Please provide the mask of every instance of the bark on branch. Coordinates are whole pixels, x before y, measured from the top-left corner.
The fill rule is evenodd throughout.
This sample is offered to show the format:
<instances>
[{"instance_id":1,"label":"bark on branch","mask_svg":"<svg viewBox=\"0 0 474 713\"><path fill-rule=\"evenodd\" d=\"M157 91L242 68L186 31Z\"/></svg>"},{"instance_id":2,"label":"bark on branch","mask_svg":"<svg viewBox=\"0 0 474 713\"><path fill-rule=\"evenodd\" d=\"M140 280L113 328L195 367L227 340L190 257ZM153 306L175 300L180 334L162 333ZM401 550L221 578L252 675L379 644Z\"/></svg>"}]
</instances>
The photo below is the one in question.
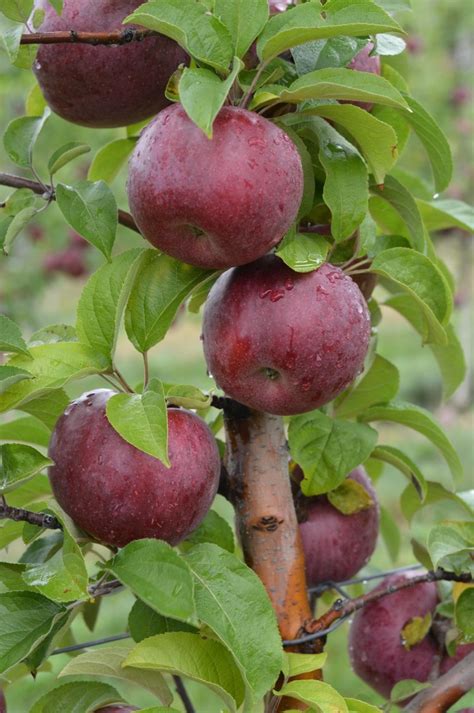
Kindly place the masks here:
<instances>
[{"instance_id":1,"label":"bark on branch","mask_svg":"<svg viewBox=\"0 0 474 713\"><path fill-rule=\"evenodd\" d=\"M449 671L438 679L434 685L429 688L422 691L412 699L412 701L403 709L405 713L442 713L446 711L458 701L474 687L474 652L467 656Z\"/></svg>"},{"instance_id":2,"label":"bark on branch","mask_svg":"<svg viewBox=\"0 0 474 713\"><path fill-rule=\"evenodd\" d=\"M0 502L0 520L7 519L18 522L25 522L46 529L54 529L52 530L62 529L62 525L54 516L43 513L38 513L19 508L9 506L4 502Z\"/></svg>"},{"instance_id":3,"label":"bark on branch","mask_svg":"<svg viewBox=\"0 0 474 713\"><path fill-rule=\"evenodd\" d=\"M159 34L152 30L139 30L131 28L109 32L80 32L73 30L67 31L28 33L23 35L20 42L21 45L58 44L78 44L76 43L95 45L121 45L128 44L135 41L142 41L146 38L152 36L156 36Z\"/></svg>"},{"instance_id":4,"label":"bark on branch","mask_svg":"<svg viewBox=\"0 0 474 713\"><path fill-rule=\"evenodd\" d=\"M18 189L25 188L30 190L38 195L45 196L46 199L55 200L55 192L53 186L47 185L45 186L36 181L13 175L4 173L0 173L0 185ZM131 214L122 210L118 210L118 220L120 224L136 232L140 233L140 232Z\"/></svg>"}]
</instances>

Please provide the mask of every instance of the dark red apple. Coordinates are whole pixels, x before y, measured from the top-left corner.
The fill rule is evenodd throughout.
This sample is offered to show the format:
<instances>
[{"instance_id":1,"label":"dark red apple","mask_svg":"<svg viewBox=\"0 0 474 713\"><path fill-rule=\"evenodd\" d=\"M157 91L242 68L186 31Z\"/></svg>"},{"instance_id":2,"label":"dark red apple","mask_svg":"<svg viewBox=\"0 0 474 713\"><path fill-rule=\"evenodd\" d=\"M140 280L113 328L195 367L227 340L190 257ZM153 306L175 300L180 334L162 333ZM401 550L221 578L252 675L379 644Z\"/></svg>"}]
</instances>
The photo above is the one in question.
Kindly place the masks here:
<instances>
[{"instance_id":1,"label":"dark red apple","mask_svg":"<svg viewBox=\"0 0 474 713\"><path fill-rule=\"evenodd\" d=\"M88 273L88 268L83 253L83 248L72 246L64 250L49 254L44 258L43 265L43 269L45 273L50 273L57 272L65 274L75 278L82 277Z\"/></svg>"},{"instance_id":2,"label":"dark red apple","mask_svg":"<svg viewBox=\"0 0 474 713\"><path fill-rule=\"evenodd\" d=\"M377 495L367 474L361 466L347 477L362 485L369 494L373 504L365 509L350 515L345 515L333 506L325 495L310 498L306 514L307 518L300 526L304 551L308 584L312 586L329 581L340 582L351 578L366 564L375 550L379 529L380 510Z\"/></svg>"},{"instance_id":3,"label":"dark red apple","mask_svg":"<svg viewBox=\"0 0 474 713\"><path fill-rule=\"evenodd\" d=\"M209 371L223 390L231 397L252 408L274 414L285 415L301 413L315 409L332 400L352 382L362 369L370 338L370 318L366 303L357 285L338 268L326 263L319 270L304 274L294 272L275 255L268 255L251 264L228 271L218 279L210 293L205 306L203 329L204 351Z\"/></svg>"},{"instance_id":4,"label":"dark red apple","mask_svg":"<svg viewBox=\"0 0 474 713\"><path fill-rule=\"evenodd\" d=\"M303 175L300 157L295 146L286 133L266 119L246 110L234 107L224 107L215 120L212 141L189 118L181 105L177 104L161 112L142 134L130 161L128 191L131 211L144 237L161 250L185 262L206 268L224 268L247 263L263 255L279 242L296 218L302 197Z\"/></svg>"},{"instance_id":5,"label":"dark red apple","mask_svg":"<svg viewBox=\"0 0 474 713\"><path fill-rule=\"evenodd\" d=\"M368 43L351 61L347 66L350 70L351 69L363 72L373 73L379 75L381 74L381 63L380 56L376 55L372 56L370 54L374 47L372 43ZM351 103L359 107L368 111L372 110L373 104L371 103L353 101L343 101L340 103Z\"/></svg>"},{"instance_id":6,"label":"dark red apple","mask_svg":"<svg viewBox=\"0 0 474 713\"><path fill-rule=\"evenodd\" d=\"M7 710L6 701L3 693L0 689L0 713L7 713Z\"/></svg>"},{"instance_id":7,"label":"dark red apple","mask_svg":"<svg viewBox=\"0 0 474 713\"><path fill-rule=\"evenodd\" d=\"M168 79L186 56L180 47L171 40L162 36L157 36L119 46L94 46L83 44L60 44L40 46L33 69L47 102L55 112L68 121L95 128L124 126L138 122L152 116L169 104L164 94ZM105 32L123 30L122 20L143 3L138 0L65 0L62 15L58 15L47 0L38 0L37 5L45 11L45 18L40 28L40 32L65 31L82 31Z\"/></svg>"},{"instance_id":8,"label":"dark red apple","mask_svg":"<svg viewBox=\"0 0 474 713\"><path fill-rule=\"evenodd\" d=\"M435 583L422 583L407 589L402 590L370 603L356 613L351 626L349 637L349 652L354 672L380 694L388 698L394 685L401 680L412 679L423 682L428 680L439 646L430 633L419 643L407 650L402 643L401 632L405 625L414 617L422 617L433 612L438 602L438 596ZM407 573L387 576L377 589L398 585L413 574Z\"/></svg>"},{"instance_id":9,"label":"dark red apple","mask_svg":"<svg viewBox=\"0 0 474 713\"><path fill-rule=\"evenodd\" d=\"M144 538L160 538L174 545L187 536L201 521L209 509L217 490L220 472L220 459L215 439L204 421L191 412L180 409L168 409L170 469L166 468L159 460L139 450L122 439L109 423L106 414L106 403L115 393L110 390L99 390L83 395L69 406L57 423L50 442L49 455L56 464L48 470L53 492L61 506L78 526L98 540L110 545L123 546L132 540Z\"/></svg>"},{"instance_id":10,"label":"dark red apple","mask_svg":"<svg viewBox=\"0 0 474 713\"><path fill-rule=\"evenodd\" d=\"M461 661L468 655L474 651L474 644L465 644L457 646L456 650L453 656L449 656L446 652L443 658L440 667L440 675L442 675L450 670L454 666Z\"/></svg>"},{"instance_id":11,"label":"dark red apple","mask_svg":"<svg viewBox=\"0 0 474 713\"><path fill-rule=\"evenodd\" d=\"M91 245L88 241L85 240L82 236L75 232L72 229L69 233L69 245L74 248L82 250L86 250L90 249Z\"/></svg>"}]
</instances>

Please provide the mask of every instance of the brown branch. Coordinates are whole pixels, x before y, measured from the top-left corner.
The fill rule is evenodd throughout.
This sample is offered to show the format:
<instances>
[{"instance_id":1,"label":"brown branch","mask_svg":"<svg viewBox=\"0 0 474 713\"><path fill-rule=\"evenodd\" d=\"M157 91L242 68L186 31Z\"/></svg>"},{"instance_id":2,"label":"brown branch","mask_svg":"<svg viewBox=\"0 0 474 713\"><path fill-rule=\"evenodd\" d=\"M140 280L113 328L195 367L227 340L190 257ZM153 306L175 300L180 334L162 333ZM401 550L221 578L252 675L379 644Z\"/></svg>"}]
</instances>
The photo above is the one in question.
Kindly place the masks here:
<instances>
[{"instance_id":1,"label":"brown branch","mask_svg":"<svg viewBox=\"0 0 474 713\"><path fill-rule=\"evenodd\" d=\"M0 520L7 519L18 522L25 522L46 529L51 529L55 530L62 529L62 525L54 516L43 513L38 513L19 508L8 506L5 502L0 500Z\"/></svg>"},{"instance_id":2,"label":"brown branch","mask_svg":"<svg viewBox=\"0 0 474 713\"><path fill-rule=\"evenodd\" d=\"M412 701L403 709L405 713L442 713L447 710L463 697L467 693L474 688L474 652L472 652L436 681L433 686L422 691L412 699Z\"/></svg>"},{"instance_id":3,"label":"brown branch","mask_svg":"<svg viewBox=\"0 0 474 713\"><path fill-rule=\"evenodd\" d=\"M20 44L25 45L54 44L75 44L80 43L94 45L121 45L128 44L135 41L141 41L150 36L156 36L159 34L152 30L139 30L131 28L109 32L81 32L73 30L67 31L29 33L22 36Z\"/></svg>"},{"instance_id":4,"label":"brown branch","mask_svg":"<svg viewBox=\"0 0 474 713\"><path fill-rule=\"evenodd\" d=\"M25 178L5 173L0 173L0 185L18 189L23 188L29 189L35 194L43 196L49 200L55 200L55 192L53 187L49 185L43 186L39 182ZM136 232L140 233L138 227L133 219L132 215L122 210L118 210L118 220L120 224Z\"/></svg>"},{"instance_id":5,"label":"brown branch","mask_svg":"<svg viewBox=\"0 0 474 713\"><path fill-rule=\"evenodd\" d=\"M246 562L257 574L264 584L275 610L282 638L291 639L306 630L305 625L312 617L308 598L302 545L292 497L288 469L288 454L282 418L252 411L237 413L224 409L227 444L225 461L228 483L228 492L236 510L237 526ZM321 650L322 641L298 648L303 652ZM306 706L292 700L291 709L305 710ZM289 701L282 701L279 710L284 710ZM320 676L320 672L315 672L311 677Z\"/></svg>"}]
</instances>

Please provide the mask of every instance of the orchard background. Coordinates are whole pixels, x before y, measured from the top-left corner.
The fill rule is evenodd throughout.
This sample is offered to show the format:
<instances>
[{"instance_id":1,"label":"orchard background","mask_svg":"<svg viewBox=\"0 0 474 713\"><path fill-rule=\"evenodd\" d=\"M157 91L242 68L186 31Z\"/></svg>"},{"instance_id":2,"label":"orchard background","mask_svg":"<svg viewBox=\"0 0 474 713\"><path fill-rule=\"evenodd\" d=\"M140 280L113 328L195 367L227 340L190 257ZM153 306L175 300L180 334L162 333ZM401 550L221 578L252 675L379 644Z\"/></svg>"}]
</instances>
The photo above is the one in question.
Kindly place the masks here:
<instances>
[{"instance_id":1,"label":"orchard background","mask_svg":"<svg viewBox=\"0 0 474 713\"><path fill-rule=\"evenodd\" d=\"M470 202L473 182L472 153L473 106L470 39L473 28L473 15L467 3L412 0L413 11L398 11L395 18L407 31L407 50L401 54L383 57L384 66L394 67L408 82L411 94L429 110L449 138L453 156L453 180L440 198ZM446 369L461 383L447 401L442 399L443 387L438 366L429 347L421 349L419 337L396 311L384 309L384 318L378 328L377 353L394 364L400 372L399 398L433 411L464 465L464 474L455 484L460 494L472 487L472 373L470 316L472 307L472 248L468 209L454 216L428 217L428 226L442 227L432 233L438 255L446 262L455 280L453 321L468 358L465 379L456 359ZM87 278L104 263L103 255L82 241L53 205L26 226L8 248L8 256L0 256L0 311L18 324L25 339L44 326L75 323L77 304ZM398 504L407 482L390 464L384 464L383 471L372 470L383 513L378 547L361 576L415 563L412 541L425 544L432 527L444 520L467 520L465 509L449 497L420 510L410 525ZM200 338L202 315L182 308L164 340L149 352L149 370L166 383L191 384L207 393L216 386L207 375ZM87 129L64 121L53 115L46 123L34 148L35 165L45 181L44 169L52 153L62 145L72 141L89 145L92 150L64 167L57 178L63 183L76 183L88 175L92 158L108 143L127 139L126 129ZM452 489L449 469L436 448L421 435L396 423L378 423L379 442L405 451L427 479ZM31 71L10 64L6 51L0 54L1 134L15 117L38 113L41 103ZM347 651L348 621L327 638L324 679L343 695L381 706L385 701L351 671ZM57 675L72 658L67 653L50 657L33 679L23 664L6 673L8 711L27 711L42 695L58 685ZM129 588L103 598L93 634L79 615L70 629L54 646L61 647L124 632L135 597ZM434 192L427 154L415 136L411 137L393 173L416 198L430 202ZM105 178L110 184L119 207L126 208L126 161L113 170L116 154L101 164L96 157L91 178ZM143 381L143 361L122 332L117 343L116 362L127 382L135 385ZM216 713L223 708L222 700L203 685L186 679L186 686L197 712ZM0 520L1 561L17 563L25 549L21 527L12 541L7 520ZM126 702L143 707L157 705L156 696L122 680L113 683ZM113 254L137 247L149 247L138 235L119 225ZM94 376L67 384L67 394L72 398L100 385ZM212 508L234 529L233 507L222 495L218 495ZM20 413L0 417L0 437L5 443L16 440L10 424ZM20 173L2 148L0 172ZM9 504L22 506L21 489L6 496ZM449 710L474 707L473 693ZM12 189L0 186L0 203L12 194ZM13 26L0 14L0 28L4 33ZM365 592L361 584L348 589L353 597ZM335 599L326 593L319 614ZM5 221L6 209L0 210L0 237ZM172 705L178 710L185 710L177 694ZM8 591L7 581L0 576L0 592ZM383 289L379 287L375 297L384 296ZM0 12L10 4L0 2ZM41 504L46 496L36 498Z\"/></svg>"}]
</instances>

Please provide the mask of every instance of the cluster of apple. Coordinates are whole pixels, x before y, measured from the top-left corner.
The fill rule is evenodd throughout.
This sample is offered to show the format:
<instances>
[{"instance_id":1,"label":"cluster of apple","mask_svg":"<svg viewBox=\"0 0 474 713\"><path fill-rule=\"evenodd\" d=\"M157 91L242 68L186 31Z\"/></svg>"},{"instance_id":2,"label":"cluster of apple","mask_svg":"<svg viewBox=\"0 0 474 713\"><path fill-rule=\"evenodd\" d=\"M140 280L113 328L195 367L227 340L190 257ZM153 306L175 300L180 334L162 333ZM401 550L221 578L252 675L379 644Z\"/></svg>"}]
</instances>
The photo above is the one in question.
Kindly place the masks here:
<instances>
[{"instance_id":1,"label":"cluster of apple","mask_svg":"<svg viewBox=\"0 0 474 713\"><path fill-rule=\"evenodd\" d=\"M82 277L88 274L88 267L85 256L85 251L91 246L81 236L73 231L70 231L69 238L69 244L62 250L51 253L45 256L43 263L43 270L45 274L57 273L61 273L74 278Z\"/></svg>"}]
</instances>

